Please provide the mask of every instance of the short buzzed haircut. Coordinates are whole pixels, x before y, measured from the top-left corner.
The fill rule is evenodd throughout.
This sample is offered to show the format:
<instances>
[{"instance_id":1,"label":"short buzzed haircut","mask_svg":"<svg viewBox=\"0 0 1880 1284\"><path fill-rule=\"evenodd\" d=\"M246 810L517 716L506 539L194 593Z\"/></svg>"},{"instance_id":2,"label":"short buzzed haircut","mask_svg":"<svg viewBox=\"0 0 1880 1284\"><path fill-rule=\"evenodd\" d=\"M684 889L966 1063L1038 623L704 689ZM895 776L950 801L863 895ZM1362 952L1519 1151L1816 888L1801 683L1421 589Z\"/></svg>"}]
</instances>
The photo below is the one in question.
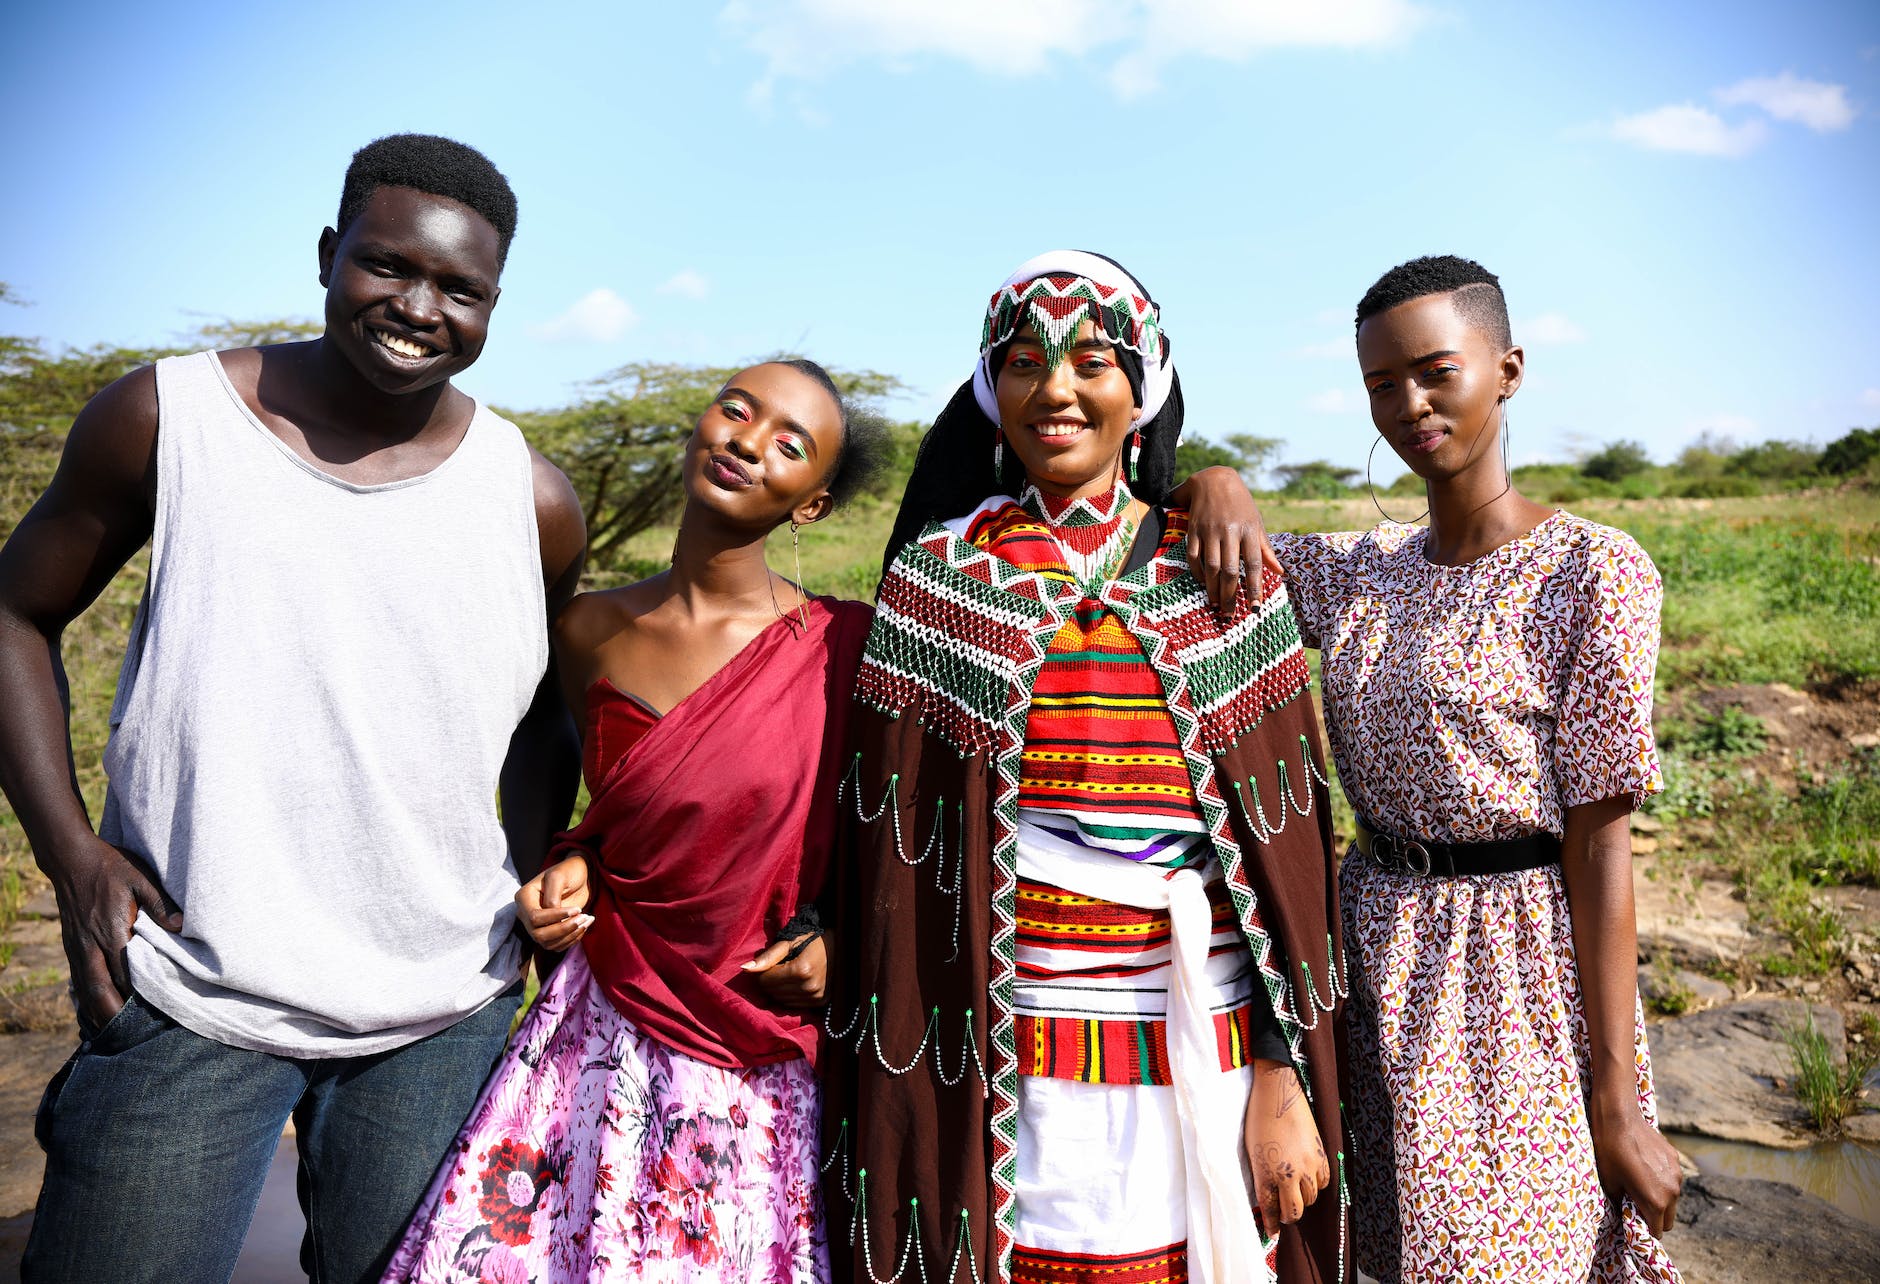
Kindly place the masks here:
<instances>
[{"instance_id":1,"label":"short buzzed haircut","mask_svg":"<svg viewBox=\"0 0 1880 1284\"><path fill-rule=\"evenodd\" d=\"M441 136L408 133L385 136L368 144L354 153L345 176L335 230L342 236L366 206L375 191L386 186L406 187L462 203L489 222L499 236L499 266L504 263L517 226L517 201L507 179L484 154L467 145Z\"/></svg>"},{"instance_id":2,"label":"short buzzed haircut","mask_svg":"<svg viewBox=\"0 0 1880 1284\"><path fill-rule=\"evenodd\" d=\"M1436 294L1451 294L1453 306L1465 322L1485 335L1503 351L1514 346L1505 298L1496 275L1472 260L1449 255L1418 257L1389 270L1368 289L1356 308L1356 326L1385 311L1415 299Z\"/></svg>"}]
</instances>

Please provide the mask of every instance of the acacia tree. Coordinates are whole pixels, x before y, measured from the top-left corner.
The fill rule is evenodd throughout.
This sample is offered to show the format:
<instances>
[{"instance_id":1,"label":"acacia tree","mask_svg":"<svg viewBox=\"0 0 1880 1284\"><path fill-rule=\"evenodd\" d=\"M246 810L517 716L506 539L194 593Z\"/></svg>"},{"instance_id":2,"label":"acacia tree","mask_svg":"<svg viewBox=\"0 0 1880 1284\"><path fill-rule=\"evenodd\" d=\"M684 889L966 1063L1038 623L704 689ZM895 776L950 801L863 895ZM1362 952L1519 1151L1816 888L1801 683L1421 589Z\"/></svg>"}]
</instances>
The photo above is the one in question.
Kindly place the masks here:
<instances>
[{"instance_id":1,"label":"acacia tree","mask_svg":"<svg viewBox=\"0 0 1880 1284\"><path fill-rule=\"evenodd\" d=\"M1336 465L1324 460L1313 460L1307 462L1281 465L1274 470L1281 483L1280 493L1290 498L1340 498L1349 494L1360 470Z\"/></svg>"},{"instance_id":2,"label":"acacia tree","mask_svg":"<svg viewBox=\"0 0 1880 1284\"><path fill-rule=\"evenodd\" d=\"M1238 432L1219 440L1197 436L1183 440L1177 448L1177 472L1186 477L1209 466L1226 466L1235 470L1250 490L1260 490L1260 477L1284 443L1279 439Z\"/></svg>"},{"instance_id":3,"label":"acacia tree","mask_svg":"<svg viewBox=\"0 0 1880 1284\"><path fill-rule=\"evenodd\" d=\"M91 398L121 376L164 357L213 348L224 349L310 338L323 332L319 323L288 318L253 322L223 320L204 323L170 345L128 347L108 344L52 349L36 338L0 332L0 536L9 530L50 481L72 420ZM4 282L0 282L0 303L27 306Z\"/></svg>"},{"instance_id":4,"label":"acacia tree","mask_svg":"<svg viewBox=\"0 0 1880 1284\"><path fill-rule=\"evenodd\" d=\"M641 362L625 365L591 382L595 395L561 409L538 412L501 412L515 421L536 449L564 470L581 501L588 529L590 560L602 566L636 533L675 518L681 504L682 447L694 424L728 380L742 368ZM867 409L904 386L895 377L871 371L830 371L842 393Z\"/></svg>"}]
</instances>

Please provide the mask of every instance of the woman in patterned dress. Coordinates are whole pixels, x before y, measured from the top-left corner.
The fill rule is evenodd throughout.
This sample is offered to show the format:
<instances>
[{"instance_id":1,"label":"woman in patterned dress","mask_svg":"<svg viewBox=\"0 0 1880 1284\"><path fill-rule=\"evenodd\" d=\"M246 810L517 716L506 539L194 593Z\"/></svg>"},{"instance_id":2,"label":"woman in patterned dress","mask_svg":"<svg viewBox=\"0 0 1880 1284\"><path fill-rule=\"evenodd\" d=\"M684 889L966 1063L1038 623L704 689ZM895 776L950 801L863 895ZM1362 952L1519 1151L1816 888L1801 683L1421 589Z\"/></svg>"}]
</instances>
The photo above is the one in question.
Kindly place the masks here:
<instances>
[{"instance_id":1,"label":"woman in patterned dress","mask_svg":"<svg viewBox=\"0 0 1880 1284\"><path fill-rule=\"evenodd\" d=\"M1360 840L1341 870L1346 932L1356 957L1349 1006L1354 1240L1359 1266L1384 1281L1675 1281L1678 1275L1655 1238L1672 1225L1679 1184L1677 1155L1655 1128L1649 1062L1637 992L1629 813L1662 785L1651 724L1661 582L1647 555L1625 533L1531 502L1512 489L1504 456L1505 406L1524 376L1497 279L1474 263L1449 257L1410 261L1381 277L1357 308L1357 348L1377 433L1427 487L1428 529L1388 521L1369 532L1270 535L1308 643L1321 649L1325 717L1340 780L1361 820Z\"/></svg>"},{"instance_id":2,"label":"woman in patterned dress","mask_svg":"<svg viewBox=\"0 0 1880 1284\"><path fill-rule=\"evenodd\" d=\"M593 800L582 823L556 846L550 867L518 891L519 917L541 947L567 952L516 1032L393 1258L387 1280L555 1284L609 1280L813 1284L830 1274L818 1175L820 1099L815 1070L825 964L822 944L801 913L822 887L834 828L836 771L868 607L812 596L767 568L764 543L775 527L818 521L870 471L880 434L846 416L834 382L813 362L764 363L735 375L700 418L684 452L685 506L670 570L633 585L576 597L556 623L556 663L571 708L583 711L584 770Z\"/></svg>"},{"instance_id":3,"label":"woman in patterned dress","mask_svg":"<svg viewBox=\"0 0 1880 1284\"><path fill-rule=\"evenodd\" d=\"M856 755L843 800L857 815L840 920L847 966L831 995L830 1032L858 1055L830 1057L831 1219L858 1278L954 1284L1245 1284L1342 1280L1341 1139L1334 1031L1342 986L1325 774L1296 626L1274 565L1261 603L1244 594L1217 616L1187 566L1188 515L1170 488L1183 407L1158 307L1130 274L1101 256L1058 250L1025 263L991 296L975 371L928 433L902 506L857 687Z\"/></svg>"}]
</instances>

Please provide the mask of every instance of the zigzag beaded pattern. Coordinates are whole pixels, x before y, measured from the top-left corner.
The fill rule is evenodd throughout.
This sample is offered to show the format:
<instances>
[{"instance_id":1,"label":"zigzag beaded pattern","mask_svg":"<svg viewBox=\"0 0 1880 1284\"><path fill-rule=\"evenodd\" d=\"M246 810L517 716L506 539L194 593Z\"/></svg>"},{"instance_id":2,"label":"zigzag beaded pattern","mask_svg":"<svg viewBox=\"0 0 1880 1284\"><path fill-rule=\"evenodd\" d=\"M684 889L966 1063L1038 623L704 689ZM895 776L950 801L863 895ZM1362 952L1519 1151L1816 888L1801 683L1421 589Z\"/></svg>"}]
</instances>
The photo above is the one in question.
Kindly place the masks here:
<instances>
[{"instance_id":1,"label":"zigzag beaded pattern","mask_svg":"<svg viewBox=\"0 0 1880 1284\"><path fill-rule=\"evenodd\" d=\"M1277 568L1263 568L1262 601L1240 615L1223 631L1207 604L1184 596L1142 604L1143 617L1173 645L1175 659L1187 676L1192 700L1200 717L1201 746L1213 754L1225 752L1239 738L1257 728L1268 712L1291 703L1310 685L1310 673L1282 577Z\"/></svg>"},{"instance_id":2,"label":"zigzag beaded pattern","mask_svg":"<svg viewBox=\"0 0 1880 1284\"><path fill-rule=\"evenodd\" d=\"M1060 363L1081 320L1090 315L1108 339L1150 360L1159 359L1161 339L1159 309L1151 301L1119 287L1113 287L1073 274L1050 274L1026 282L1003 286L990 298L979 349L982 355L1012 337L1029 319L1046 353L1048 367L1055 368Z\"/></svg>"},{"instance_id":3,"label":"zigzag beaded pattern","mask_svg":"<svg viewBox=\"0 0 1880 1284\"><path fill-rule=\"evenodd\" d=\"M931 526L903 553L880 586L876 614L856 680L856 699L894 718L918 702L927 729L966 756L991 752L1008 713L1009 692L1021 666L1038 655L1033 636L1041 616L1051 612L1040 599L1038 581L956 539L941 526Z\"/></svg>"}]
</instances>

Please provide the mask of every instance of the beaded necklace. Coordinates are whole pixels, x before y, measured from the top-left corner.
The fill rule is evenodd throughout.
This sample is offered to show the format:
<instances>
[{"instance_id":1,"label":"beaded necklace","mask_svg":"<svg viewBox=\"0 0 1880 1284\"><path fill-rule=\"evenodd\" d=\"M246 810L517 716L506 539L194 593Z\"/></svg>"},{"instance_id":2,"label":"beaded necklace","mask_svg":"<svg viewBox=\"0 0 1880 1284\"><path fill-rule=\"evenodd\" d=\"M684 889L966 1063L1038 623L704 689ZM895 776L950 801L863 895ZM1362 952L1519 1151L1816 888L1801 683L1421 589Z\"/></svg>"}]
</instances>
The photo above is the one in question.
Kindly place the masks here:
<instances>
[{"instance_id":1,"label":"beaded necklace","mask_svg":"<svg viewBox=\"0 0 1880 1284\"><path fill-rule=\"evenodd\" d=\"M1047 495L1028 483L1020 497L1020 505L1043 523L1064 558L1065 566L1086 597L1098 597L1104 585L1119 573L1134 543L1139 524L1130 517L1134 497L1120 476L1109 493L1078 499L1064 499Z\"/></svg>"}]
</instances>

